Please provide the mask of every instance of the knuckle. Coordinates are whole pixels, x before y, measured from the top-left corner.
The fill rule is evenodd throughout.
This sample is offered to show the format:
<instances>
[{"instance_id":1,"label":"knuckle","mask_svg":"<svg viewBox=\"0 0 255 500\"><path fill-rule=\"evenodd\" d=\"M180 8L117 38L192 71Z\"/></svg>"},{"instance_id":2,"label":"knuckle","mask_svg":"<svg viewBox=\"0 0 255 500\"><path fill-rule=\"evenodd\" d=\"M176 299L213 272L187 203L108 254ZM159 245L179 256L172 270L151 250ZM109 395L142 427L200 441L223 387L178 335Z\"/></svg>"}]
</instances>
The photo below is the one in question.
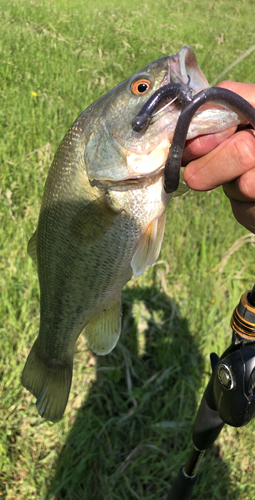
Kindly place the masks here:
<instances>
[{"instance_id":1,"label":"knuckle","mask_svg":"<svg viewBox=\"0 0 255 500\"><path fill-rule=\"evenodd\" d=\"M235 157L241 171L241 174L255 167L255 138L252 131L244 131L234 136L234 145Z\"/></svg>"},{"instance_id":2,"label":"knuckle","mask_svg":"<svg viewBox=\"0 0 255 500\"><path fill-rule=\"evenodd\" d=\"M239 178L239 189L243 196L248 200L254 200L255 198L255 171L254 169L249 171L245 174Z\"/></svg>"},{"instance_id":3,"label":"knuckle","mask_svg":"<svg viewBox=\"0 0 255 500\"><path fill-rule=\"evenodd\" d=\"M235 82L234 82L230 80L225 80L221 81L218 85L217 83L217 87L227 88L231 87L235 85Z\"/></svg>"}]
</instances>

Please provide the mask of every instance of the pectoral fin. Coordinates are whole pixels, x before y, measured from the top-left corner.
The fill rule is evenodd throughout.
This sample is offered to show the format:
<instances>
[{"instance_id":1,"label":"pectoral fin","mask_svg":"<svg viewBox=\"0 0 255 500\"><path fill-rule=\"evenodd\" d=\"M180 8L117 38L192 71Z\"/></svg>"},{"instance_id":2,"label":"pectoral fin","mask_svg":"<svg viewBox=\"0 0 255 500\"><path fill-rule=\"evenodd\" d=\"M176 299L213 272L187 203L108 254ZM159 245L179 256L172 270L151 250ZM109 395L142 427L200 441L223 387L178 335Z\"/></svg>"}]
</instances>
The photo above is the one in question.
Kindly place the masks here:
<instances>
[{"instance_id":1,"label":"pectoral fin","mask_svg":"<svg viewBox=\"0 0 255 500\"><path fill-rule=\"evenodd\" d=\"M107 230L112 221L120 212L113 210L107 203L104 196L103 196L88 203L74 218L72 222L72 233L75 238L79 241L83 241L85 239L93 241L103 236Z\"/></svg>"},{"instance_id":2,"label":"pectoral fin","mask_svg":"<svg viewBox=\"0 0 255 500\"><path fill-rule=\"evenodd\" d=\"M152 221L145 232L142 236L139 242L138 246L132 259L131 264L135 278L136 278L143 273L148 265L152 265L157 259L160 251L165 229L166 213L160 219L156 218Z\"/></svg>"},{"instance_id":3,"label":"pectoral fin","mask_svg":"<svg viewBox=\"0 0 255 500\"><path fill-rule=\"evenodd\" d=\"M182 195L188 192L190 188L185 184L181 182L180 182L177 190L173 193L173 197L177 197Z\"/></svg>"},{"instance_id":4,"label":"pectoral fin","mask_svg":"<svg viewBox=\"0 0 255 500\"><path fill-rule=\"evenodd\" d=\"M28 242L27 249L28 254L35 264L36 266L37 264L37 254L36 237L36 230L33 235Z\"/></svg>"},{"instance_id":5,"label":"pectoral fin","mask_svg":"<svg viewBox=\"0 0 255 500\"><path fill-rule=\"evenodd\" d=\"M116 345L119 338L120 333L121 329L121 299L115 301L109 309L105 310L98 316L92 319L89 323L86 328L87 342L92 351L99 355L105 355L111 352Z\"/></svg>"}]
</instances>

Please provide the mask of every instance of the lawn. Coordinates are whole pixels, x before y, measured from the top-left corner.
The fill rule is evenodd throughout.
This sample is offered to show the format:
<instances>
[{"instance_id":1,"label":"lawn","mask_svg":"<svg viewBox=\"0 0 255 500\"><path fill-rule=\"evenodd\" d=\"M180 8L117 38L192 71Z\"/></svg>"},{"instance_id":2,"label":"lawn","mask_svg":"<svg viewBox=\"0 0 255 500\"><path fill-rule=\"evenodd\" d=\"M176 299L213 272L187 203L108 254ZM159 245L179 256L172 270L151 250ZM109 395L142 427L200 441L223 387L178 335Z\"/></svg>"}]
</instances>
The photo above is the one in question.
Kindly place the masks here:
<instances>
[{"instance_id":1,"label":"lawn","mask_svg":"<svg viewBox=\"0 0 255 500\"><path fill-rule=\"evenodd\" d=\"M123 329L119 343L110 355L99 359L90 352L83 337L79 338L75 351L73 384L65 416L56 425L45 421L37 414L34 398L22 387L20 379L26 358L38 332L39 318L39 290L36 269L26 251L27 242L35 230L46 176L59 143L74 120L89 105L116 85L153 60L178 52L183 45L190 45L195 51L199 63L209 82L220 78L255 83L255 51L245 54L255 43L254 17L255 5L254 0L213 0L207 4L201 0L149 0L145 3L128 0L74 1L56 0L2 0L0 8L1 79L0 100L1 159L0 182L0 319L1 341L0 366L0 498L7 500L132 500L165 500L171 485L190 448L194 416L210 374L209 353L214 351L220 354L231 342L230 318L241 294L252 287L255 273L254 256L255 237L235 222L228 201L221 189L205 193L191 192L170 202L163 246L158 262L136 280L132 279L123 291ZM196 500L249 500L254 497L255 454L254 445L255 425L252 421L246 428L236 429L225 426L214 446L205 454L194 494Z\"/></svg>"}]
</instances>

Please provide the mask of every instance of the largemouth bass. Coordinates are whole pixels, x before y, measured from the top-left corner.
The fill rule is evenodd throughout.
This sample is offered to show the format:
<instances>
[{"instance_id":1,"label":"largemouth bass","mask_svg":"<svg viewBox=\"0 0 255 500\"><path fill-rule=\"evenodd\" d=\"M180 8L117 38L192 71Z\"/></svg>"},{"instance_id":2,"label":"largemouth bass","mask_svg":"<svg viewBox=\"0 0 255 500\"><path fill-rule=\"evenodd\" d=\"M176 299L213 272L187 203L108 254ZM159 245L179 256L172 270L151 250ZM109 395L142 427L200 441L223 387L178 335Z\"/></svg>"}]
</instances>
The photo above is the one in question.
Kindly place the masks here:
<instances>
[{"instance_id":1,"label":"largemouth bass","mask_svg":"<svg viewBox=\"0 0 255 500\"><path fill-rule=\"evenodd\" d=\"M61 418L67 403L71 384L74 346L79 335L85 329L89 347L97 354L106 355L116 346L121 330L121 291L133 275L138 276L158 259L164 233L166 208L172 196L163 190L163 170L180 110L178 99L159 110L151 120L145 131L137 132L132 129L132 121L146 101L159 88L169 83L188 84L192 95L210 86L198 65L194 52L188 47L183 47L179 54L162 58L153 62L119 85L86 109L73 124L60 145L49 172L44 191L37 229L28 244L28 253L37 265L40 288L40 326L39 333L26 362L22 377L22 383L37 399L36 405L39 413L46 419L56 422ZM240 122L240 118L232 109L214 104L198 111L190 125L188 138L223 130Z\"/></svg>"}]
</instances>

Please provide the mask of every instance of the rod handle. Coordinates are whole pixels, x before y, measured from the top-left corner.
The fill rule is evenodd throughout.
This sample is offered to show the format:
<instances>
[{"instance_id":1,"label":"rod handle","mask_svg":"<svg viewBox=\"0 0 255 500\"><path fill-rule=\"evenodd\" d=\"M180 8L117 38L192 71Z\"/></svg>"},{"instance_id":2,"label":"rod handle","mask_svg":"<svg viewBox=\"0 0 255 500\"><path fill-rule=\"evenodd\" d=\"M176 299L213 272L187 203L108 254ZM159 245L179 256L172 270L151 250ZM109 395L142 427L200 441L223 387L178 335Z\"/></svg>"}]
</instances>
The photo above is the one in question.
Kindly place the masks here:
<instances>
[{"instance_id":1,"label":"rod handle","mask_svg":"<svg viewBox=\"0 0 255 500\"><path fill-rule=\"evenodd\" d=\"M188 478L184 473L184 466L182 466L179 471L177 478L175 480L167 497L167 500L190 500L191 498L192 493L194 485L196 481L197 475L192 478Z\"/></svg>"}]
</instances>

